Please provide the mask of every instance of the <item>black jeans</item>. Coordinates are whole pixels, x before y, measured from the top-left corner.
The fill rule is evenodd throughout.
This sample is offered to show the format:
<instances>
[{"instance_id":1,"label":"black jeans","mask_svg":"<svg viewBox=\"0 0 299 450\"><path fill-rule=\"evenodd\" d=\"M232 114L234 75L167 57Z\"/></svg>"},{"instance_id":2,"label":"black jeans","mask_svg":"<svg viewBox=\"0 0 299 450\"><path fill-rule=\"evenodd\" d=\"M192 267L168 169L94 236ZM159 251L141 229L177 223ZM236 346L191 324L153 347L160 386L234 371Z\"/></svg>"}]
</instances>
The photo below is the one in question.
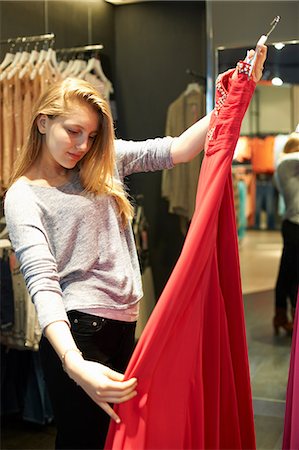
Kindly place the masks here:
<instances>
[{"instance_id":1,"label":"black jeans","mask_svg":"<svg viewBox=\"0 0 299 450\"><path fill-rule=\"evenodd\" d=\"M275 300L276 308L280 308L287 309L287 299L289 298L292 308L296 307L297 294L299 281L299 225L284 219L282 226L283 248L278 276L277 279L275 293Z\"/></svg>"},{"instance_id":2,"label":"black jeans","mask_svg":"<svg viewBox=\"0 0 299 450\"><path fill-rule=\"evenodd\" d=\"M69 378L62 368L60 359L44 336L40 344L41 357L47 385L53 408L55 421L57 428L56 449L76 449L87 450L104 448L110 417L97 405L90 398L74 381ZM68 315L71 325L71 331L78 347L82 352L85 359L99 362L119 372L124 372L135 345L135 322L125 322L102 318L77 311L70 311Z\"/></svg>"}]
</instances>

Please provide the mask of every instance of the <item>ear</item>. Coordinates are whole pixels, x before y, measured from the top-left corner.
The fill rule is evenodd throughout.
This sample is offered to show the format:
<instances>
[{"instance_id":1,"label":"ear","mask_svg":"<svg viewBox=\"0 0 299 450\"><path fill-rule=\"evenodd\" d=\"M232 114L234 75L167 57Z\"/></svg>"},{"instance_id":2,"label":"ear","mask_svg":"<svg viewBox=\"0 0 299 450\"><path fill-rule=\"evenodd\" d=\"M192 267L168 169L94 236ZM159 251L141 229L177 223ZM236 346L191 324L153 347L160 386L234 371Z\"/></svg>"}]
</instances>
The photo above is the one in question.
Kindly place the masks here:
<instances>
[{"instance_id":1,"label":"ear","mask_svg":"<svg viewBox=\"0 0 299 450\"><path fill-rule=\"evenodd\" d=\"M47 129L48 116L44 114L40 114L37 119L37 125L38 129L41 134L45 134Z\"/></svg>"}]
</instances>

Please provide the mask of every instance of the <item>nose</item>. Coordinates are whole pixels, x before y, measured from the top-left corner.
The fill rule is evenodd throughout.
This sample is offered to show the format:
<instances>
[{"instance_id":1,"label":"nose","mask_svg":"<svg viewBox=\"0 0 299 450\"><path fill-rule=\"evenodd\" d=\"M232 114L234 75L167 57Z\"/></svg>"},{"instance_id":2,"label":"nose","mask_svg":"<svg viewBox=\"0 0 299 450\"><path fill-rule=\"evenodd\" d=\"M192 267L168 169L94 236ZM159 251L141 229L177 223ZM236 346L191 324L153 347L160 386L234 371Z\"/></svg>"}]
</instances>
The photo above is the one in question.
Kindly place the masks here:
<instances>
[{"instance_id":1,"label":"nose","mask_svg":"<svg viewBox=\"0 0 299 450\"><path fill-rule=\"evenodd\" d=\"M86 138L82 138L84 139L80 139L75 145L77 149L83 152L88 150L89 144L88 139Z\"/></svg>"}]
</instances>

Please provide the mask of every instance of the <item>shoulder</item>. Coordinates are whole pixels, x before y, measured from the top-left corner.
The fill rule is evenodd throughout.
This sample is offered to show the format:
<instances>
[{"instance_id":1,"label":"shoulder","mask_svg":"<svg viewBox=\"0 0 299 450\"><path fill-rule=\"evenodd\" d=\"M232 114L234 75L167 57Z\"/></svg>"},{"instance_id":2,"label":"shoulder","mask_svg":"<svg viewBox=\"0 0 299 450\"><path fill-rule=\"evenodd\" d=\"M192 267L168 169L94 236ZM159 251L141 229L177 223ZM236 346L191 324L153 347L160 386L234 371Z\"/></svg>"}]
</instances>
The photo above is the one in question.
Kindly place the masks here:
<instances>
[{"instance_id":1,"label":"shoulder","mask_svg":"<svg viewBox=\"0 0 299 450\"><path fill-rule=\"evenodd\" d=\"M278 169L282 170L281 169L290 166L288 167L294 166L298 166L299 162L299 152L292 152L294 153L282 154L280 159L278 163Z\"/></svg>"},{"instance_id":2,"label":"shoulder","mask_svg":"<svg viewBox=\"0 0 299 450\"><path fill-rule=\"evenodd\" d=\"M17 216L21 219L22 217L30 215L35 210L37 210L37 203L33 192L29 184L24 181L24 179L19 179L5 192L4 205L5 217L17 217Z\"/></svg>"},{"instance_id":3,"label":"shoulder","mask_svg":"<svg viewBox=\"0 0 299 450\"><path fill-rule=\"evenodd\" d=\"M32 195L32 191L29 183L22 177L15 181L6 192L5 197L5 202L9 201L10 199L17 200L27 198L27 197Z\"/></svg>"}]
</instances>

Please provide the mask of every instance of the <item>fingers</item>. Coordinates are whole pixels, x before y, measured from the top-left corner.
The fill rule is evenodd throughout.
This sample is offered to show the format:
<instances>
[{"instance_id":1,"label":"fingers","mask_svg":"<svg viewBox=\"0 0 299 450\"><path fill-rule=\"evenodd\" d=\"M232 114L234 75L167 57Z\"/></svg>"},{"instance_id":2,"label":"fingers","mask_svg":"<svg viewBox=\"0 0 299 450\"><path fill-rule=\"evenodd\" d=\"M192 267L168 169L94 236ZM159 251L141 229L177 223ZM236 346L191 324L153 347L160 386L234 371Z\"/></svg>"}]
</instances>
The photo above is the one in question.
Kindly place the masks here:
<instances>
[{"instance_id":1,"label":"fingers","mask_svg":"<svg viewBox=\"0 0 299 450\"><path fill-rule=\"evenodd\" d=\"M109 368L110 367L102 366L105 368L104 372L106 376L107 376L112 380L119 381L123 381L124 379L124 374L120 373Z\"/></svg>"},{"instance_id":2,"label":"fingers","mask_svg":"<svg viewBox=\"0 0 299 450\"><path fill-rule=\"evenodd\" d=\"M128 400L132 398L137 394L136 390L137 384L137 378L132 378L125 381L116 381L110 378L111 374L114 376L119 373L110 370L112 369L107 368L104 373L101 374L105 376L103 376L99 379L92 390L92 385L86 384L82 387L92 395L94 400L98 403L102 401L113 403L120 403ZM115 378L119 378L118 376Z\"/></svg>"},{"instance_id":3,"label":"fingers","mask_svg":"<svg viewBox=\"0 0 299 450\"><path fill-rule=\"evenodd\" d=\"M105 385L102 384L96 391L97 395L102 397L102 400L109 401L111 397L121 399L119 400L125 401L124 398L125 400L129 396L135 395L136 391L137 381L133 384L128 385L124 382L108 383Z\"/></svg>"},{"instance_id":4,"label":"fingers","mask_svg":"<svg viewBox=\"0 0 299 450\"><path fill-rule=\"evenodd\" d=\"M256 64L255 65L256 67L263 68L264 63L266 59L267 53L267 48L264 44L263 46L260 46L257 52Z\"/></svg>"},{"instance_id":5,"label":"fingers","mask_svg":"<svg viewBox=\"0 0 299 450\"><path fill-rule=\"evenodd\" d=\"M258 56L262 57L263 59L263 61L265 61L267 54L267 50L268 50L266 45L263 45L259 47L259 51Z\"/></svg>"},{"instance_id":6,"label":"fingers","mask_svg":"<svg viewBox=\"0 0 299 450\"><path fill-rule=\"evenodd\" d=\"M86 392L96 404L100 406L110 417L118 423L120 422L120 418L109 404L119 404L129 400L136 396L138 392L134 391L128 393L124 393L118 394L112 393L109 395L106 391L104 396L98 392L94 393L94 391L90 391L87 389L85 389Z\"/></svg>"},{"instance_id":7,"label":"fingers","mask_svg":"<svg viewBox=\"0 0 299 450\"><path fill-rule=\"evenodd\" d=\"M124 376L121 374L108 368L105 374L107 378L105 386L102 385L102 389L99 389L100 392L104 387L105 391L105 395L109 395L109 394L113 395L117 394L120 396L125 396L129 394L134 391L137 385L137 380L135 377L128 379L130 380L123 381Z\"/></svg>"},{"instance_id":8,"label":"fingers","mask_svg":"<svg viewBox=\"0 0 299 450\"><path fill-rule=\"evenodd\" d=\"M264 63L266 59L267 53L267 48L265 45L258 47L256 59L253 71L253 78L255 82L259 81L262 78L264 66Z\"/></svg>"},{"instance_id":9,"label":"fingers","mask_svg":"<svg viewBox=\"0 0 299 450\"><path fill-rule=\"evenodd\" d=\"M120 418L115 412L113 409L108 403L104 402L100 402L99 405L116 423L120 423L121 422Z\"/></svg>"},{"instance_id":10,"label":"fingers","mask_svg":"<svg viewBox=\"0 0 299 450\"><path fill-rule=\"evenodd\" d=\"M251 50L249 50L248 54L246 56L251 59L252 58L253 58L255 52L252 48Z\"/></svg>"},{"instance_id":11,"label":"fingers","mask_svg":"<svg viewBox=\"0 0 299 450\"><path fill-rule=\"evenodd\" d=\"M105 367L106 371L105 369L104 374L111 380L121 382L126 384L127 386L132 385L137 382L137 380L136 378L132 378L128 380L124 381L124 374L122 374L111 369L107 367Z\"/></svg>"},{"instance_id":12,"label":"fingers","mask_svg":"<svg viewBox=\"0 0 299 450\"><path fill-rule=\"evenodd\" d=\"M107 377L107 387L110 386L108 387L112 389L119 390L133 389L135 388L137 384L137 380L136 378L132 378L128 380L124 381L116 381L110 378L109 374Z\"/></svg>"},{"instance_id":13,"label":"fingers","mask_svg":"<svg viewBox=\"0 0 299 450\"><path fill-rule=\"evenodd\" d=\"M109 403L121 403L129 400L136 396L137 379L133 378L124 381L124 375L113 370L99 363L84 360L84 368L80 367L80 377L78 376L75 381L80 385L96 404L103 408L111 418L117 422L119 422L119 418L109 405Z\"/></svg>"},{"instance_id":14,"label":"fingers","mask_svg":"<svg viewBox=\"0 0 299 450\"><path fill-rule=\"evenodd\" d=\"M137 395L137 391L133 391L129 393L128 393L125 395L121 394L123 395L111 394L109 397L109 395L105 393L105 396L102 395L97 393L98 394L97 403L104 401L108 402L109 403L114 403L119 404L127 401L133 398Z\"/></svg>"}]
</instances>

